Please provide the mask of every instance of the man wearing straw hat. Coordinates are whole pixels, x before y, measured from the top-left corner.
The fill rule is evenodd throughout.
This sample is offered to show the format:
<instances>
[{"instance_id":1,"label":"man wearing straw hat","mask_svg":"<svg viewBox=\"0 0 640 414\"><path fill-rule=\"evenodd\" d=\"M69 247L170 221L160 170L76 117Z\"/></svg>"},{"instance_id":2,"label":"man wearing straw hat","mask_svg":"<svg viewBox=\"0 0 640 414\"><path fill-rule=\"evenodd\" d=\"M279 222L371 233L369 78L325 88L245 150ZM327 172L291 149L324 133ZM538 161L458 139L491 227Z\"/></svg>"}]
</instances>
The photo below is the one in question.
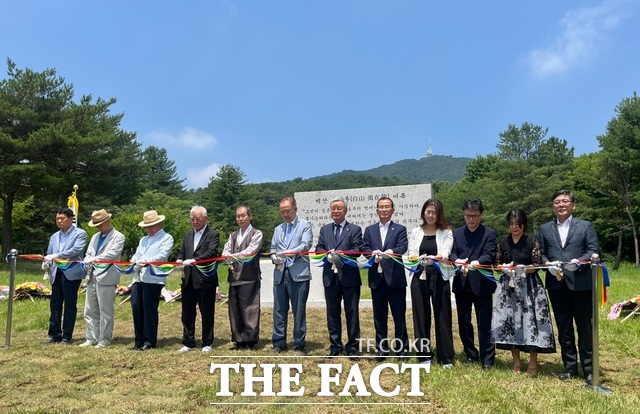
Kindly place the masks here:
<instances>
[{"instance_id":1,"label":"man wearing straw hat","mask_svg":"<svg viewBox=\"0 0 640 414\"><path fill-rule=\"evenodd\" d=\"M86 324L86 341L78 346L84 348L94 346L99 349L111 344L114 322L114 305L116 293L116 287L120 280L120 272L116 267L105 263L104 266L108 266L106 270L93 268L92 262L109 262L120 261L122 251L124 247L125 239L124 235L112 227L111 222L112 214L103 209L92 212L92 217L88 225L97 229L97 233L92 236L84 260L85 269L88 277L84 310L84 317Z\"/></svg>"},{"instance_id":2,"label":"man wearing straw hat","mask_svg":"<svg viewBox=\"0 0 640 414\"><path fill-rule=\"evenodd\" d=\"M194 263L208 259L213 259L218 255L219 239L219 232L207 226L207 210L201 206L193 206L190 211L190 220L193 228L185 234L181 248L178 254L177 261L183 263L184 275L181 286L182 296L182 313L181 318L183 326L183 345L177 352L187 352L195 350L196 344L195 334L196 312L196 305L200 310L202 325L202 352L211 352L214 335L214 323L216 292L218 284L218 276L216 270L211 270L212 274L204 274ZM213 265L212 261L204 264Z\"/></svg>"},{"instance_id":3,"label":"man wearing straw hat","mask_svg":"<svg viewBox=\"0 0 640 414\"><path fill-rule=\"evenodd\" d=\"M50 313L48 338L44 343L61 343L66 345L70 344L76 320L78 290L85 273L81 266L76 262L81 261L86 242L86 231L73 226L74 213L68 206L56 210L56 225L60 230L51 236L42 267L48 271L51 285ZM54 259L62 259L71 261L70 266L61 269Z\"/></svg>"},{"instance_id":4,"label":"man wearing straw hat","mask_svg":"<svg viewBox=\"0 0 640 414\"><path fill-rule=\"evenodd\" d=\"M134 327L135 343L132 349L145 351L156 347L158 326L158 308L162 289L165 283L165 277L152 274L151 267L147 263L167 261L174 243L173 237L162 229L162 223L165 219L165 215L158 215L157 211L153 210L144 213L143 220L137 225L145 229L147 236L142 237L135 252L130 261L135 262L133 282L131 289L131 301Z\"/></svg>"}]
</instances>

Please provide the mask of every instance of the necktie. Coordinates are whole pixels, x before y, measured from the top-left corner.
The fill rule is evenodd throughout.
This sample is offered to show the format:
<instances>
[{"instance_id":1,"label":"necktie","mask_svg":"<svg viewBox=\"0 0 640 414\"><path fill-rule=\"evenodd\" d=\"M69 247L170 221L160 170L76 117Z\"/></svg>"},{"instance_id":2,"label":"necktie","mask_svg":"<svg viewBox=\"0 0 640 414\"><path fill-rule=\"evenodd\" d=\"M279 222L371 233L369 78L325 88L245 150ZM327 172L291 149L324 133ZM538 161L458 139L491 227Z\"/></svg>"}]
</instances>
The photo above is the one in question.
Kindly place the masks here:
<instances>
[{"instance_id":1,"label":"necktie","mask_svg":"<svg viewBox=\"0 0 640 414\"><path fill-rule=\"evenodd\" d=\"M335 224L335 235L334 233L336 244L337 244L340 233L340 230L341 226L337 224Z\"/></svg>"},{"instance_id":2,"label":"necktie","mask_svg":"<svg viewBox=\"0 0 640 414\"><path fill-rule=\"evenodd\" d=\"M288 245L291 239L292 230L293 224L288 222L286 230L285 243Z\"/></svg>"}]
</instances>

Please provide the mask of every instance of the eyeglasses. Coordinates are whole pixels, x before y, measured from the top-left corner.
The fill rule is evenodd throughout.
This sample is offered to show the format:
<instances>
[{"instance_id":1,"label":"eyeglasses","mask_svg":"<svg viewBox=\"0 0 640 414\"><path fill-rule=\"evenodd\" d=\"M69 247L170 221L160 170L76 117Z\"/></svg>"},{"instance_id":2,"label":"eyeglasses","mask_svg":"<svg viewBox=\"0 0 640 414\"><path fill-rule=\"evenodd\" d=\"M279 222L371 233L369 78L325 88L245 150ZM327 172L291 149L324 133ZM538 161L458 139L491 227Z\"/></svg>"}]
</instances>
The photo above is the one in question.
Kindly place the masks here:
<instances>
[{"instance_id":1,"label":"eyeglasses","mask_svg":"<svg viewBox=\"0 0 640 414\"><path fill-rule=\"evenodd\" d=\"M392 206L388 205L381 205L383 206L378 206L377 209L382 210L389 210L393 208Z\"/></svg>"},{"instance_id":2,"label":"eyeglasses","mask_svg":"<svg viewBox=\"0 0 640 414\"><path fill-rule=\"evenodd\" d=\"M204 220L204 217L192 217L191 216L190 221L200 221Z\"/></svg>"},{"instance_id":3,"label":"eyeglasses","mask_svg":"<svg viewBox=\"0 0 640 414\"><path fill-rule=\"evenodd\" d=\"M553 204L556 206L563 205L567 205L573 202L569 199L560 199L558 200L554 200Z\"/></svg>"},{"instance_id":4,"label":"eyeglasses","mask_svg":"<svg viewBox=\"0 0 640 414\"><path fill-rule=\"evenodd\" d=\"M464 214L464 218L467 219L474 219L474 220L479 218L481 216L478 214Z\"/></svg>"},{"instance_id":5,"label":"eyeglasses","mask_svg":"<svg viewBox=\"0 0 640 414\"><path fill-rule=\"evenodd\" d=\"M236 215L237 220L238 219L242 219L248 217L248 215L246 214L240 214Z\"/></svg>"}]
</instances>

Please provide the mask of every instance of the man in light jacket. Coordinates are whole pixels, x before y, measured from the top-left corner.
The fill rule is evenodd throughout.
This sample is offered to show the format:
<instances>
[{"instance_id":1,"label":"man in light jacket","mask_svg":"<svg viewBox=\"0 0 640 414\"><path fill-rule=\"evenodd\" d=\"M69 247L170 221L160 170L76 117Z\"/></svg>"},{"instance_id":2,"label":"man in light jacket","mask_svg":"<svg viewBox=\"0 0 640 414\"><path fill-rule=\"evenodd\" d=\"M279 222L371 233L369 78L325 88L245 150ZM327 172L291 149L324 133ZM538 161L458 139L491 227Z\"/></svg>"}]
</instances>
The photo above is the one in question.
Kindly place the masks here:
<instances>
[{"instance_id":1,"label":"man in light jacket","mask_svg":"<svg viewBox=\"0 0 640 414\"><path fill-rule=\"evenodd\" d=\"M84 311L84 317L86 324L86 341L78 346L84 348L94 346L99 349L111 344L114 324L114 305L116 293L116 288L120 280L120 272L116 267L106 263L101 267L94 267L93 263L100 262L109 262L120 261L122 251L124 247L125 239L124 235L112 227L111 222L112 214L103 209L92 212L92 218L87 225L97 228L98 232L92 236L84 260L85 268L88 278Z\"/></svg>"}]
</instances>

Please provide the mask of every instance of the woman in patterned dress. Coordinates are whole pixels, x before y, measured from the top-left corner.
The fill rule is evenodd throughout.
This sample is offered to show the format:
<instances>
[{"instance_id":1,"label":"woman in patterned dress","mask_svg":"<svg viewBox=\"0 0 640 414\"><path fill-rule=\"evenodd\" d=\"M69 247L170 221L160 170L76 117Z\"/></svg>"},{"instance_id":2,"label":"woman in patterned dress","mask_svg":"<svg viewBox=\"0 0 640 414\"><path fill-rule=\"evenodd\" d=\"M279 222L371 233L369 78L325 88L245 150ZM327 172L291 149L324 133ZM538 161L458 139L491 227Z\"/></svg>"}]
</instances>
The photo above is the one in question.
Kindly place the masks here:
<instances>
[{"instance_id":1,"label":"woman in patterned dress","mask_svg":"<svg viewBox=\"0 0 640 414\"><path fill-rule=\"evenodd\" d=\"M513 372L521 372L520 351L529 352L530 358L526 373L531 376L536 375L538 370L537 357L538 353L555 353L555 345L549 305L544 286L534 265L541 263L541 249L534 237L527 235L527 215L520 209L512 209L505 218L511 234L499 242L494 263L504 271L496 290L493 304L492 325L492 339L498 349L510 349L513 357Z\"/></svg>"}]
</instances>

